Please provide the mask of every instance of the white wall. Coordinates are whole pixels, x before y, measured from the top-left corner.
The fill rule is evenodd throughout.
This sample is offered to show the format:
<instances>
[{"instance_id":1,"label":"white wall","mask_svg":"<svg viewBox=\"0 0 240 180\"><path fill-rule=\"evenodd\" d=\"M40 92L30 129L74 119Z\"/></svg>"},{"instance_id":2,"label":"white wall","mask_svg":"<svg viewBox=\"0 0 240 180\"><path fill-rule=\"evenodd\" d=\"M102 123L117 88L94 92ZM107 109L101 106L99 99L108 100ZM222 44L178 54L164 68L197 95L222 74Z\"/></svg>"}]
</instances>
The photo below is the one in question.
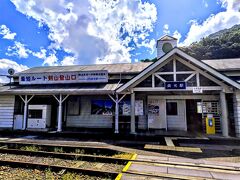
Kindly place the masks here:
<instances>
[{"instance_id":1,"label":"white wall","mask_svg":"<svg viewBox=\"0 0 240 180\"><path fill-rule=\"evenodd\" d=\"M172 48L177 47L177 41L176 40L172 40L170 41L158 41L157 44L157 58L159 58L163 56L165 54L162 49L163 44L167 42L171 44L171 45L174 47Z\"/></svg>"},{"instance_id":2,"label":"white wall","mask_svg":"<svg viewBox=\"0 0 240 180\"><path fill-rule=\"evenodd\" d=\"M80 115L74 116L67 116L66 122L66 126L69 127L73 127L92 128L112 128L113 118L113 116L109 115L91 115L91 102L92 98L93 100L110 99L105 96L81 96L80 105Z\"/></svg>"},{"instance_id":3,"label":"white wall","mask_svg":"<svg viewBox=\"0 0 240 180\"><path fill-rule=\"evenodd\" d=\"M14 106L15 96L11 95L1 95L0 98L0 128L12 128L13 126L13 122Z\"/></svg>"}]
</instances>

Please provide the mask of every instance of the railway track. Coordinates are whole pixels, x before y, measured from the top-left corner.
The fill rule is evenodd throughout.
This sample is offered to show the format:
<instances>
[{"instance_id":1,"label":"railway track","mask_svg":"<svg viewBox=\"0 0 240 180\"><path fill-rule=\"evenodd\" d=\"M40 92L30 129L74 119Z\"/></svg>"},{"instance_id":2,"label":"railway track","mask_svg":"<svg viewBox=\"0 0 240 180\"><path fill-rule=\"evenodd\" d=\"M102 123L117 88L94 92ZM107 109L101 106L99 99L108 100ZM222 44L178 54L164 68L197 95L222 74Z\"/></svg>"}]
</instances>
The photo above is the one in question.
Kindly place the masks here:
<instances>
[{"instance_id":1,"label":"railway track","mask_svg":"<svg viewBox=\"0 0 240 180\"><path fill-rule=\"evenodd\" d=\"M200 163L177 162L171 161L172 162L164 161L155 161L143 160L139 160L128 158L118 158L99 155L82 154L74 153L55 152L39 151L32 151L17 149L6 149L8 148L4 147L0 148L0 153L11 154L20 155L24 155L40 157L49 157L65 159L72 160L81 160L93 162L111 163L115 163L125 165L129 161L137 163L146 164L152 164L164 166L172 166L184 168L185 167L194 167L200 169L206 169L206 170L210 168L214 170L215 171L221 172L223 170L235 172L240 172L240 168L238 167L211 165Z\"/></svg>"},{"instance_id":2,"label":"railway track","mask_svg":"<svg viewBox=\"0 0 240 180\"><path fill-rule=\"evenodd\" d=\"M9 166L14 168L18 167L23 168L28 168L32 169L35 168L45 170L49 168L55 172L59 172L62 171L78 173L94 177L98 177L110 179L114 179L116 178L120 179L126 175L139 177L144 176L159 179L165 178L178 179L202 179L190 176L173 176L175 175L161 173L155 174L138 172L124 169L129 163L133 163L143 165L151 165L158 166L173 167L185 169L189 169L189 168L198 170L207 171L211 168L211 172L238 174L240 175L240 168L228 166L223 166L203 164L199 163L198 164L194 163L159 161L139 160L128 158L119 158L113 157L115 152L112 150L108 151L106 147L100 147L100 150L96 147L62 145L44 144L29 143L7 142L0 142L0 166ZM42 151L36 151L22 150L22 148L27 146L36 146L40 148L44 147ZM77 149L81 148L84 149L84 153L90 152L94 154L81 154L82 150L80 153L73 153L74 148ZM68 150L61 152L52 152L51 149L52 147L62 148ZM18 158L4 158L2 157L8 157L10 156L17 156ZM96 149L101 155L95 155ZM47 161L52 158L56 161ZM31 159L27 161L23 157ZM108 165L114 164L112 168ZM100 168L104 166L105 164L107 168ZM87 161L88 166L84 165ZM46 151L48 150L49 146L51 151ZM106 156L102 155L104 151ZM47 162L44 163L44 158ZM72 165L71 162L75 162ZM115 164L117 166L114 168Z\"/></svg>"}]
</instances>

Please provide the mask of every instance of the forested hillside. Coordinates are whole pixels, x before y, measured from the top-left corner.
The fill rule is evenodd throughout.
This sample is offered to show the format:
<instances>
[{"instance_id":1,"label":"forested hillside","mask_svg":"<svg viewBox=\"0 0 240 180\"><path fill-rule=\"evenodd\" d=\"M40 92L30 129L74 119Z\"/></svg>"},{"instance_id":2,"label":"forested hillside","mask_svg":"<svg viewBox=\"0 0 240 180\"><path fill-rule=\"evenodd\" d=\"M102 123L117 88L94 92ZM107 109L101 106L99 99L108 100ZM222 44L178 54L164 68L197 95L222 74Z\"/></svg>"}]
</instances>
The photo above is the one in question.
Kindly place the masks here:
<instances>
[{"instance_id":1,"label":"forested hillside","mask_svg":"<svg viewBox=\"0 0 240 180\"><path fill-rule=\"evenodd\" d=\"M207 37L203 38L198 42L196 42L187 47L182 47L181 49L188 53L190 55L198 59L210 59L231 58L240 58L240 25L236 25L232 27L232 28L219 31L219 32L212 34Z\"/></svg>"},{"instance_id":2,"label":"forested hillside","mask_svg":"<svg viewBox=\"0 0 240 180\"><path fill-rule=\"evenodd\" d=\"M180 47L181 49L190 55L200 60L205 59L212 59L233 58L240 58L240 25L236 25L231 28L222 30L208 36L209 37L202 38L199 42L195 42L190 45L191 46L185 47ZM141 60L145 62L154 61L158 60L155 58L151 60L147 59L143 60Z\"/></svg>"}]
</instances>

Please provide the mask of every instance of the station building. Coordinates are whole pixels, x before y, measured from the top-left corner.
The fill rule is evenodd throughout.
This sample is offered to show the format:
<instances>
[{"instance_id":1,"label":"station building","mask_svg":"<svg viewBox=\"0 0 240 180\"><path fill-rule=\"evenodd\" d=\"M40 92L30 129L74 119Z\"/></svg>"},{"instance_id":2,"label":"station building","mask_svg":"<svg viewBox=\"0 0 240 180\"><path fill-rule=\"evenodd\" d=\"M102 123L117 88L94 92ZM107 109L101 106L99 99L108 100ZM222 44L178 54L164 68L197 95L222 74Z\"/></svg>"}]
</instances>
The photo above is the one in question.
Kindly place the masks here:
<instances>
[{"instance_id":1,"label":"station building","mask_svg":"<svg viewBox=\"0 0 240 180\"><path fill-rule=\"evenodd\" d=\"M213 133L225 136L235 136L240 137L240 59L199 60L190 56L177 47L177 39L167 35L157 40L157 62L147 62L115 64L81 65L45 67L34 67L13 75L13 83L0 85L0 129L47 131L75 131L86 129L110 130L114 133L151 134L162 134L174 132L183 133L209 133L207 127L214 127Z\"/></svg>"}]
</instances>

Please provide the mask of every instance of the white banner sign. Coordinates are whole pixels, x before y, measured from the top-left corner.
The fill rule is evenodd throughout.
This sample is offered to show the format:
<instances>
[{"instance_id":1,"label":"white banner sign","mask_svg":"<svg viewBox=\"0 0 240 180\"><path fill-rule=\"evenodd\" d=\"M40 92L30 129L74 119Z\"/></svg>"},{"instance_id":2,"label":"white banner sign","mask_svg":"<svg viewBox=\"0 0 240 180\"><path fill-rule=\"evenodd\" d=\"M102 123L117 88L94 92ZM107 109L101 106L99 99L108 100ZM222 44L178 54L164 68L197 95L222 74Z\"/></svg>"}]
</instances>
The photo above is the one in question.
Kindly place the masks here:
<instances>
[{"instance_id":1,"label":"white banner sign","mask_svg":"<svg viewBox=\"0 0 240 180\"><path fill-rule=\"evenodd\" d=\"M193 87L193 93L203 93L203 91L202 87Z\"/></svg>"},{"instance_id":2,"label":"white banner sign","mask_svg":"<svg viewBox=\"0 0 240 180\"><path fill-rule=\"evenodd\" d=\"M19 81L19 83L23 85L40 84L56 84L75 83L89 83L104 82L108 82L108 72L106 71L96 71L88 72L90 71L85 72L81 71L83 72L66 72L50 73L46 73L26 74L20 74Z\"/></svg>"}]
</instances>

